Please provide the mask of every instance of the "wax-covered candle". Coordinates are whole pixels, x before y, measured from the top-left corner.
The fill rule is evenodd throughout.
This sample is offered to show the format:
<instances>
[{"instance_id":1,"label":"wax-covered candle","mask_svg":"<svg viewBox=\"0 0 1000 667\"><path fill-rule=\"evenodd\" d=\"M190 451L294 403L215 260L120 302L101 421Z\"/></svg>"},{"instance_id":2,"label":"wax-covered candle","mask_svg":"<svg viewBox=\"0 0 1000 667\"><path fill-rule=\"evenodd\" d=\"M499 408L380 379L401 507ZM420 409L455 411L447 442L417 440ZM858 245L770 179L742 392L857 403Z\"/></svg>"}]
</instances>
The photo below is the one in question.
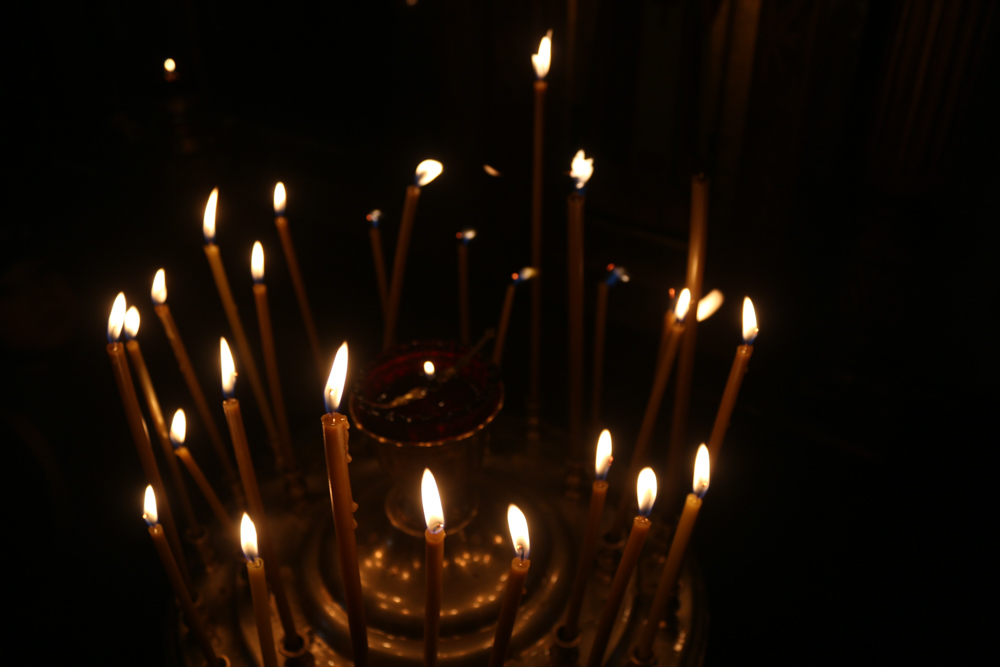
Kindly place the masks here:
<instances>
[{"instance_id":1,"label":"wax-covered candle","mask_svg":"<svg viewBox=\"0 0 1000 667\"><path fill-rule=\"evenodd\" d=\"M272 628L270 609L270 598L267 586L266 571L264 559L258 557L257 535L254 523L247 514L243 512L240 529L242 550L247 561L246 565L262 660L265 667L277 667L278 663Z\"/></svg>"},{"instance_id":2,"label":"wax-covered candle","mask_svg":"<svg viewBox=\"0 0 1000 667\"><path fill-rule=\"evenodd\" d=\"M709 454L713 462L717 460L732 414L750 358L753 353L753 344L758 332L757 321L754 307L749 297L745 297L743 308L743 344L737 347L731 370L716 417L708 445Z\"/></svg>"},{"instance_id":3,"label":"wax-covered candle","mask_svg":"<svg viewBox=\"0 0 1000 667\"><path fill-rule=\"evenodd\" d=\"M512 634L521 597L530 567L530 541L526 519L522 511L514 504L508 506L508 524L515 549L516 555L512 561L507 580L489 661L489 667L503 667Z\"/></svg>"},{"instance_id":4,"label":"wax-covered candle","mask_svg":"<svg viewBox=\"0 0 1000 667\"><path fill-rule=\"evenodd\" d=\"M424 469L421 485L421 496L426 525L425 536L425 604L424 639L424 666L436 665L443 582L443 560L445 535L442 503L434 476L429 469Z\"/></svg>"}]
</instances>

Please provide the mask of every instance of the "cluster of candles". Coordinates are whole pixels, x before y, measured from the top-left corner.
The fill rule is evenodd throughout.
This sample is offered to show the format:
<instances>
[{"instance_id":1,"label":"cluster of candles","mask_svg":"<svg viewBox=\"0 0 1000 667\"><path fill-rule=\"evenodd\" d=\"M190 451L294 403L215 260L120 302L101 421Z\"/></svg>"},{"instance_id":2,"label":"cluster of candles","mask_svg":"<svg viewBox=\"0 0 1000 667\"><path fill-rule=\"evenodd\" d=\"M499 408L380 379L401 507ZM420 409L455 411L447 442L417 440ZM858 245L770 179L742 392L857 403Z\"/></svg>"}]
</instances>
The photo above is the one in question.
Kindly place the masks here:
<instances>
[{"instance_id":1,"label":"cluster of candles","mask_svg":"<svg viewBox=\"0 0 1000 667\"><path fill-rule=\"evenodd\" d=\"M134 368L193 543L206 534L189 499L178 461L187 469L221 526L231 526L232 518L185 444L186 415L179 409L168 428L138 344L139 314L119 293L109 316L107 349L129 425L148 483L143 516L191 631L209 665L220 664L204 622L192 598L192 582L129 368ZM271 595L284 633L279 649L285 656L308 650L298 629L283 585L248 444L239 402L233 395L237 376L234 358L226 338L220 338L223 408L236 461L235 469L169 309L164 269L155 273L151 295L182 374L239 508L246 507L239 529L264 665L278 665L271 620ZM664 393L677 357L681 355L670 464L674 467L686 406L696 324L716 311L724 299L717 289L701 297L708 185L696 177L693 187L688 283L665 316L652 389L631 459L628 478L635 478L637 511L595 633L587 667L601 665L630 579L651 526L650 515L657 493L657 477L651 468L643 467ZM273 453L292 500L304 497L305 485L295 457L283 399L268 306L262 244L255 242L251 255L251 273L269 392L264 390L214 237L218 189L209 196L203 223L204 250ZM326 411L321 420L331 501L354 664L368 663L368 640L354 531L357 527L348 466L348 421L340 411L347 371L347 342L338 349L324 392ZM743 344L739 346L708 443L700 446L695 460L693 489L684 503L651 609L631 654L640 664L652 664L654 639L675 593L683 557L708 485L710 461L717 459L758 331L752 302L746 297L743 308ZM551 30L531 59L536 72L532 230L532 265L513 274L504 298L491 362L500 365L517 285L533 278L529 407L536 406L539 388L542 153L544 102L551 49ZM583 223L586 185L593 172L593 161L580 151L573 157L571 174L576 186L568 201L570 460L583 438ZM391 276L387 277L377 210L368 214L373 259L383 319L383 349L393 346L408 249L421 189L443 172L442 163L427 159L418 165L414 184L407 187ZM612 455L611 435L604 429L598 439L591 497L576 573L560 635L564 641L577 639L584 596L597 552ZM424 665L436 663L443 579L444 514L434 475L426 468L420 485L425 518L426 591ZM515 553L507 578L490 657L491 667L504 662L531 562L527 520L517 505L508 506L508 522ZM274 190L275 221L316 366L326 365L285 215L286 191L280 182ZM609 265L607 278L598 283L591 427L599 425L604 331L609 286L630 280L624 268ZM468 345L468 244L477 234L471 228L458 232L460 341ZM633 499L624 493L608 535L622 537ZM694 322L684 325L693 300L697 300ZM428 360L423 371L432 380L437 369ZM173 76L175 63L168 59L164 71ZM117 341L124 330L126 344Z\"/></svg>"}]
</instances>

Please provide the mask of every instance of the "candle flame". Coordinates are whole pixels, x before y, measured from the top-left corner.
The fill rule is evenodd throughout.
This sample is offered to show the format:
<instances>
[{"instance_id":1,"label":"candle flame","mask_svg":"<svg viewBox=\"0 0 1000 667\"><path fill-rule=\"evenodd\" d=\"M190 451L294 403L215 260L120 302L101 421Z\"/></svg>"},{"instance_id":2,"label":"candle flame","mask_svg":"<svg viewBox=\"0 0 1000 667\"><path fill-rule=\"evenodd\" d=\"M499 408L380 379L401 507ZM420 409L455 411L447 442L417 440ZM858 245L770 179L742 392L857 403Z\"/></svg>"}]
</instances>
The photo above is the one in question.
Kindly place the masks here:
<instances>
[{"instance_id":1,"label":"candle flame","mask_svg":"<svg viewBox=\"0 0 1000 667\"><path fill-rule=\"evenodd\" d=\"M109 317L107 333L109 344L117 341L120 336L124 323L126 311L126 301L124 293L120 292L116 297Z\"/></svg>"},{"instance_id":2,"label":"candle flame","mask_svg":"<svg viewBox=\"0 0 1000 667\"><path fill-rule=\"evenodd\" d=\"M345 340L340 347L337 352L325 387L324 398L326 404L327 412L332 413L338 410L342 399L347 370L348 360L348 346Z\"/></svg>"},{"instance_id":3,"label":"candle flame","mask_svg":"<svg viewBox=\"0 0 1000 667\"><path fill-rule=\"evenodd\" d=\"M130 306L125 314L124 323L124 328L127 338L130 339L134 338L138 332L140 324L140 316L139 312L135 306Z\"/></svg>"},{"instance_id":4,"label":"candle flame","mask_svg":"<svg viewBox=\"0 0 1000 667\"><path fill-rule=\"evenodd\" d=\"M273 197L273 206L276 217L284 215L286 203L286 192L285 187L282 182L278 182L275 187Z\"/></svg>"},{"instance_id":5,"label":"candle flame","mask_svg":"<svg viewBox=\"0 0 1000 667\"><path fill-rule=\"evenodd\" d=\"M176 61L172 58L166 58L163 64L164 70L169 73L175 72L176 68Z\"/></svg>"},{"instance_id":6,"label":"candle flame","mask_svg":"<svg viewBox=\"0 0 1000 667\"><path fill-rule=\"evenodd\" d=\"M518 272L512 274L512 279L515 283L519 283L527 281L533 278L538 274L538 270L533 267L527 266L529 267L524 267Z\"/></svg>"},{"instance_id":7,"label":"candle flame","mask_svg":"<svg viewBox=\"0 0 1000 667\"><path fill-rule=\"evenodd\" d=\"M759 330L757 326L757 321L753 304L749 297L745 297L743 308L743 339L746 344L752 344L757 336Z\"/></svg>"},{"instance_id":8,"label":"candle flame","mask_svg":"<svg viewBox=\"0 0 1000 667\"><path fill-rule=\"evenodd\" d=\"M715 313L722 304L724 300L724 294L715 288L699 300L696 311L696 317L698 322L702 322Z\"/></svg>"},{"instance_id":9,"label":"candle flame","mask_svg":"<svg viewBox=\"0 0 1000 667\"><path fill-rule=\"evenodd\" d=\"M162 304L166 301L167 295L167 290L165 282L165 269L159 268L154 276L151 291L151 297L154 303L158 305Z\"/></svg>"},{"instance_id":10,"label":"candle flame","mask_svg":"<svg viewBox=\"0 0 1000 667\"><path fill-rule=\"evenodd\" d=\"M223 392L226 398L232 398L233 396L237 373L235 367L235 363L229 346L225 338L221 337L220 342L222 384Z\"/></svg>"},{"instance_id":11,"label":"candle flame","mask_svg":"<svg viewBox=\"0 0 1000 667\"><path fill-rule=\"evenodd\" d=\"M151 485L147 485L144 498L144 510L143 517L149 526L157 525L158 521L158 514L155 494Z\"/></svg>"},{"instance_id":12,"label":"candle flame","mask_svg":"<svg viewBox=\"0 0 1000 667\"><path fill-rule=\"evenodd\" d=\"M516 552L520 557L522 561L528 558L530 554L530 544L527 521L523 513L515 504L510 504L508 508L508 512L507 516L509 529Z\"/></svg>"},{"instance_id":13,"label":"candle flame","mask_svg":"<svg viewBox=\"0 0 1000 667\"><path fill-rule=\"evenodd\" d=\"M381 210L375 209L366 215L366 219L372 223L373 227L377 228L382 214Z\"/></svg>"},{"instance_id":14,"label":"candle flame","mask_svg":"<svg viewBox=\"0 0 1000 667\"><path fill-rule=\"evenodd\" d=\"M248 561L253 562L258 558L257 532L254 524L246 512L243 512L240 529L241 535L241 546L245 557Z\"/></svg>"},{"instance_id":15,"label":"candle flame","mask_svg":"<svg viewBox=\"0 0 1000 667\"><path fill-rule=\"evenodd\" d=\"M423 367L424 372L429 378L433 379L435 375L435 367L433 362L428 360L424 362Z\"/></svg>"},{"instance_id":16,"label":"candle flame","mask_svg":"<svg viewBox=\"0 0 1000 667\"><path fill-rule=\"evenodd\" d=\"M476 237L477 233L475 229L469 228L456 233L456 238L463 241L463 242L467 243Z\"/></svg>"},{"instance_id":17,"label":"candle flame","mask_svg":"<svg viewBox=\"0 0 1000 667\"><path fill-rule=\"evenodd\" d=\"M700 498L704 496L709 486L710 478L710 458L708 449L703 442L699 448L696 457L693 480L693 492Z\"/></svg>"},{"instance_id":18,"label":"candle flame","mask_svg":"<svg viewBox=\"0 0 1000 667\"><path fill-rule=\"evenodd\" d=\"M444 521L443 508L435 478L429 469L425 468L422 478L421 485L421 490L422 504L427 528L432 532L436 533L444 528Z\"/></svg>"},{"instance_id":19,"label":"candle flame","mask_svg":"<svg viewBox=\"0 0 1000 667\"><path fill-rule=\"evenodd\" d=\"M218 198L219 192L218 188L214 188L211 193L206 206L203 219L203 233L207 243L213 243L215 238L216 216Z\"/></svg>"},{"instance_id":20,"label":"candle flame","mask_svg":"<svg viewBox=\"0 0 1000 667\"><path fill-rule=\"evenodd\" d=\"M175 447L179 447L183 445L186 437L186 416L183 409L177 409L171 422L169 435L171 440Z\"/></svg>"},{"instance_id":21,"label":"candle flame","mask_svg":"<svg viewBox=\"0 0 1000 667\"><path fill-rule=\"evenodd\" d=\"M596 476L597 480L603 480L606 476L613 460L612 453L612 440L611 435L608 429L604 429L600 434L597 445L595 466Z\"/></svg>"},{"instance_id":22,"label":"candle flame","mask_svg":"<svg viewBox=\"0 0 1000 667\"><path fill-rule=\"evenodd\" d=\"M264 279L264 254L262 244L258 241L256 241L252 249L251 266L251 271L254 282L259 283Z\"/></svg>"},{"instance_id":23,"label":"candle flame","mask_svg":"<svg viewBox=\"0 0 1000 667\"><path fill-rule=\"evenodd\" d=\"M484 171L489 175L493 177L500 177L501 173L495 168L488 164L484 164L483 167Z\"/></svg>"},{"instance_id":24,"label":"candle flame","mask_svg":"<svg viewBox=\"0 0 1000 667\"><path fill-rule=\"evenodd\" d=\"M630 281L630 275L625 267L617 266L613 264L609 264L607 268L609 274L605 282L610 286L612 286L618 282L626 283Z\"/></svg>"},{"instance_id":25,"label":"candle flame","mask_svg":"<svg viewBox=\"0 0 1000 667\"><path fill-rule=\"evenodd\" d=\"M537 54L532 54L531 59L536 75L539 80L545 80L550 67L551 53L551 42L552 30L550 29L540 42Z\"/></svg>"},{"instance_id":26,"label":"candle flame","mask_svg":"<svg viewBox=\"0 0 1000 667\"><path fill-rule=\"evenodd\" d=\"M429 159L423 161L417 166L415 180L417 186L422 187L428 184L441 174L443 170L443 164L436 160Z\"/></svg>"},{"instance_id":27,"label":"candle flame","mask_svg":"<svg viewBox=\"0 0 1000 667\"><path fill-rule=\"evenodd\" d=\"M579 190L583 188L590 178L593 172L593 158L586 158L583 150L581 149L575 155L572 161L570 176L576 180L575 188Z\"/></svg>"},{"instance_id":28,"label":"candle flame","mask_svg":"<svg viewBox=\"0 0 1000 667\"><path fill-rule=\"evenodd\" d=\"M689 310L691 298L690 290L688 288L684 288L681 292L675 305L674 311L677 321L682 322L685 318Z\"/></svg>"},{"instance_id":29,"label":"candle flame","mask_svg":"<svg viewBox=\"0 0 1000 667\"><path fill-rule=\"evenodd\" d=\"M657 495L657 478L651 467L646 467L641 470L637 479L637 493L639 512L642 516L648 517L651 511Z\"/></svg>"}]
</instances>

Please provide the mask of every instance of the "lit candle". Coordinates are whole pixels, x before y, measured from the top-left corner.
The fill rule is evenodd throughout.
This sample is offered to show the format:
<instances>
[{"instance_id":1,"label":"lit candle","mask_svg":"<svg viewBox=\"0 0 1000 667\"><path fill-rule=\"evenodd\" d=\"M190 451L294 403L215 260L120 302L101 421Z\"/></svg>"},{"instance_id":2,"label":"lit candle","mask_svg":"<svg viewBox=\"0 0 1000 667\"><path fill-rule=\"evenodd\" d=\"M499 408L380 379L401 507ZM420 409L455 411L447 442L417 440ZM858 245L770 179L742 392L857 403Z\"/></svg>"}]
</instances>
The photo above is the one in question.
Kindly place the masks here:
<instances>
[{"instance_id":1,"label":"lit candle","mask_svg":"<svg viewBox=\"0 0 1000 667\"><path fill-rule=\"evenodd\" d=\"M445 534L443 509L438 489L431 470L425 468L421 484L421 496L426 525L425 536L425 584L424 665L428 666L436 664L443 580L443 558Z\"/></svg>"},{"instance_id":2,"label":"lit candle","mask_svg":"<svg viewBox=\"0 0 1000 667\"><path fill-rule=\"evenodd\" d=\"M686 287L679 296L674 308L666 314L655 376L638 436L632 455L629 471L629 477L636 474L646 460L648 447L654 430L663 394L667 385L680 341L684 333L684 322L690 306L690 292ZM631 507L631 499L623 496L609 534L616 538L622 534Z\"/></svg>"},{"instance_id":3,"label":"lit candle","mask_svg":"<svg viewBox=\"0 0 1000 667\"><path fill-rule=\"evenodd\" d=\"M610 590L597 627L591 652L586 663L587 667L599 667L603 662L605 651L625 593L629 580L636 565L651 525L648 517L656 497L657 487L656 477L651 468L646 467L640 472L637 481L637 489L639 513L635 518L631 532Z\"/></svg>"},{"instance_id":4,"label":"lit candle","mask_svg":"<svg viewBox=\"0 0 1000 667\"><path fill-rule=\"evenodd\" d=\"M177 68L176 61L172 58L166 58L163 64L164 78L167 82L172 82L176 80L177 76Z\"/></svg>"},{"instance_id":5,"label":"lit candle","mask_svg":"<svg viewBox=\"0 0 1000 667\"><path fill-rule=\"evenodd\" d=\"M223 469L227 481L230 485L239 505L243 503L242 494L236 472L228 454L224 442L197 378L169 307L166 302L167 292L165 281L165 271L161 268L155 274L151 290L151 297L154 303L154 309L162 323L183 377Z\"/></svg>"},{"instance_id":6,"label":"lit candle","mask_svg":"<svg viewBox=\"0 0 1000 667\"><path fill-rule=\"evenodd\" d=\"M703 443L699 448L694 470L693 492L687 496L681 516L674 534L668 555L646 623L641 630L638 642L634 650L636 655L642 660L652 659L652 645L661 622L664 618L670 601L674 596L676 585L684 555L704 496L709 486L710 470L709 451Z\"/></svg>"},{"instance_id":7,"label":"lit candle","mask_svg":"<svg viewBox=\"0 0 1000 667\"><path fill-rule=\"evenodd\" d=\"M601 432L597 445L595 465L595 479L593 483L589 511L577 569L569 601L563 640L572 641L579 632L578 622L587 585L597 549L597 543L602 515L608 488L608 484L605 479L612 461L612 439L609 431L606 429Z\"/></svg>"},{"instance_id":8,"label":"lit candle","mask_svg":"<svg viewBox=\"0 0 1000 667\"><path fill-rule=\"evenodd\" d=\"M435 160L424 160L416 167L415 184L407 187L397 243L387 307L383 343L383 349L388 349L394 342L398 313L409 243L418 202L422 187L434 180L443 170L442 164Z\"/></svg>"},{"instance_id":9,"label":"lit candle","mask_svg":"<svg viewBox=\"0 0 1000 667\"><path fill-rule=\"evenodd\" d=\"M182 461L218 520L223 531L229 531L231 521L227 512L197 463L184 443L186 438L186 415L182 409L178 409L175 413L171 423L169 436L174 448L174 455Z\"/></svg>"},{"instance_id":10,"label":"lit candle","mask_svg":"<svg viewBox=\"0 0 1000 667\"><path fill-rule=\"evenodd\" d=\"M509 326L515 292L517 285L533 278L537 280L538 272L534 267L524 267L520 272L512 274L512 280L506 291L493 352L492 362L500 366L502 359L506 337Z\"/></svg>"},{"instance_id":11,"label":"lit candle","mask_svg":"<svg viewBox=\"0 0 1000 667\"><path fill-rule=\"evenodd\" d=\"M382 215L381 211L376 209L372 211L366 216L367 220L371 222L369 233L372 249L375 272L381 307L383 318L385 318L387 310L388 292L385 263L379 224Z\"/></svg>"},{"instance_id":12,"label":"lit candle","mask_svg":"<svg viewBox=\"0 0 1000 667\"><path fill-rule=\"evenodd\" d=\"M234 359L226 339L221 337L220 345L223 392L226 398L223 402L223 406L232 441L249 511L258 517L257 521L258 545L263 558L272 564L269 580L285 636L283 642L286 649L290 651L297 651L302 645L303 641L296 629L289 602L280 574L280 567L269 532L262 500L249 450L239 402L233 395L237 376Z\"/></svg>"},{"instance_id":13,"label":"lit candle","mask_svg":"<svg viewBox=\"0 0 1000 667\"><path fill-rule=\"evenodd\" d=\"M193 634L208 665L216 665L220 663L202 619L194 605L189 589L158 519L156 496L153 485L148 485L145 492L143 517L148 525L148 530L189 627Z\"/></svg>"},{"instance_id":14,"label":"lit candle","mask_svg":"<svg viewBox=\"0 0 1000 667\"><path fill-rule=\"evenodd\" d=\"M273 198L275 221L299 306L311 348L317 368L322 368L324 364L324 357L303 280L290 232L287 218L285 214L286 202L286 192L283 183L279 182L275 186Z\"/></svg>"},{"instance_id":15,"label":"lit candle","mask_svg":"<svg viewBox=\"0 0 1000 667\"><path fill-rule=\"evenodd\" d=\"M749 361L753 351L753 344L758 332L755 310L749 297L745 297L743 308L743 345L738 346L722 400L719 407L708 445L709 454L712 460L716 461L722 445Z\"/></svg>"},{"instance_id":16,"label":"lit candle","mask_svg":"<svg viewBox=\"0 0 1000 667\"><path fill-rule=\"evenodd\" d=\"M536 76L534 87L535 94L533 147L532 216L531 245L531 263L536 269L541 270L542 264L542 255L544 122L545 97L547 89L546 77L549 70L551 59L551 30L539 43L538 53L531 56L532 63ZM540 396L541 331L542 305L542 287L540 278L532 284L530 359L529 380L529 421L534 424L537 419L537 413Z\"/></svg>"},{"instance_id":17,"label":"lit candle","mask_svg":"<svg viewBox=\"0 0 1000 667\"><path fill-rule=\"evenodd\" d=\"M269 438L269 443L275 454L279 470L283 468L280 440L266 394L250 350L250 346L245 334L222 262L219 249L215 243L216 214L218 197L218 188L212 190L207 204L203 220L203 232L206 243L204 248L228 322L232 331L257 404Z\"/></svg>"},{"instance_id":18,"label":"lit candle","mask_svg":"<svg viewBox=\"0 0 1000 667\"><path fill-rule=\"evenodd\" d=\"M568 238L567 247L569 324L568 328L569 376L569 459L574 462L582 460L584 392L583 368L584 364L583 281L584 251L584 230L583 225L586 184L593 173L593 158L584 158L584 153L581 149L573 158L571 174L575 181L575 192L568 197Z\"/></svg>"},{"instance_id":19,"label":"lit candle","mask_svg":"<svg viewBox=\"0 0 1000 667\"><path fill-rule=\"evenodd\" d=\"M258 557L257 535L254 524L247 514L243 512L240 531L242 550L247 561L246 565L262 659L264 667L277 667L278 663L274 641L270 610L270 598L268 592L264 559Z\"/></svg>"},{"instance_id":20,"label":"lit candle","mask_svg":"<svg viewBox=\"0 0 1000 667\"><path fill-rule=\"evenodd\" d=\"M594 360L591 411L591 427L595 432L600 424L601 402L601 396L603 380L603 364L608 291L610 287L620 282L625 283L629 282L630 276L625 268L610 263L607 268L609 273L607 277L598 283L595 312Z\"/></svg>"},{"instance_id":21,"label":"lit candle","mask_svg":"<svg viewBox=\"0 0 1000 667\"><path fill-rule=\"evenodd\" d=\"M125 348L118 340L124 326L126 311L126 301L123 293L119 293L115 300L109 317L107 333L109 342L107 348L116 382L126 415L130 430L147 483L154 488L161 499L160 513L167 539L177 559L177 564L186 586L190 586L191 578L185 561L181 543L163 485L147 430L141 414L134 386L129 369Z\"/></svg>"},{"instance_id":22,"label":"lit candle","mask_svg":"<svg viewBox=\"0 0 1000 667\"><path fill-rule=\"evenodd\" d=\"M348 432L349 424L347 418L338 412L343 397L348 361L348 347L345 341L338 350L323 394L327 412L322 418L322 422L330 494L349 626L354 663L359 666L367 665L368 655L368 643L355 536L356 523L354 517L355 506L352 495L348 465L351 459L348 452Z\"/></svg>"},{"instance_id":23,"label":"lit candle","mask_svg":"<svg viewBox=\"0 0 1000 667\"><path fill-rule=\"evenodd\" d=\"M434 381L436 375L436 371L435 366L432 361L424 361L423 367L423 371L428 380Z\"/></svg>"},{"instance_id":24,"label":"lit candle","mask_svg":"<svg viewBox=\"0 0 1000 667\"><path fill-rule=\"evenodd\" d=\"M254 283L253 288L266 370L271 398L273 402L281 441L285 473L289 486L290 495L294 499L302 498L305 494L304 482L295 457L282 391L269 309L267 286L264 282L264 254L261 242L256 241L252 249L251 262L251 272Z\"/></svg>"},{"instance_id":25,"label":"lit candle","mask_svg":"<svg viewBox=\"0 0 1000 667\"><path fill-rule=\"evenodd\" d=\"M469 319L468 261L468 244L476 235L476 231L472 229L467 229L456 233L456 238L460 241L457 245L459 297L460 341L464 346L470 344Z\"/></svg>"},{"instance_id":26,"label":"lit candle","mask_svg":"<svg viewBox=\"0 0 1000 667\"><path fill-rule=\"evenodd\" d=\"M530 543L527 523L523 512L514 504L508 506L508 523L516 554L511 563L489 662L489 667L502 667L505 660L523 590L530 566Z\"/></svg>"}]
</instances>

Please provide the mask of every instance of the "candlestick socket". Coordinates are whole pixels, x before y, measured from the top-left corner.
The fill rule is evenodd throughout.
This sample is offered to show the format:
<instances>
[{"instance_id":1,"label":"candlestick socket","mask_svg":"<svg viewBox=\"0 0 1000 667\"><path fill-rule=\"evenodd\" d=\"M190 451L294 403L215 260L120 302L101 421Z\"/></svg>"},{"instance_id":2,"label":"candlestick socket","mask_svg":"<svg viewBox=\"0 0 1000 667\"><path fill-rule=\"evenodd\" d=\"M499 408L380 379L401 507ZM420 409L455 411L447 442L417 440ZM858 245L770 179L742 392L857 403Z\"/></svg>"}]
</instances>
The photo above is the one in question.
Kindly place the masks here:
<instances>
[{"instance_id":1,"label":"candlestick socket","mask_svg":"<svg viewBox=\"0 0 1000 667\"><path fill-rule=\"evenodd\" d=\"M298 634L290 639L297 640L294 645L290 646L288 642L290 638L286 636L279 642L278 649L279 654L285 659L284 663L285 667L311 667L314 663L314 658L311 652L311 648L313 641L313 631L309 626L300 627Z\"/></svg>"},{"instance_id":2,"label":"candlestick socket","mask_svg":"<svg viewBox=\"0 0 1000 667\"><path fill-rule=\"evenodd\" d=\"M629 664L641 667L651 667L657 664L656 654L651 652L648 657L644 658L639 655L639 646L633 646L629 653Z\"/></svg>"},{"instance_id":3,"label":"candlestick socket","mask_svg":"<svg viewBox=\"0 0 1000 667\"><path fill-rule=\"evenodd\" d=\"M555 630L553 634L553 642L550 652L550 664L552 665L569 667L578 665L580 653L579 648L582 641L582 633L578 631L575 637L571 638L566 637L566 628L565 624L560 624Z\"/></svg>"}]
</instances>

